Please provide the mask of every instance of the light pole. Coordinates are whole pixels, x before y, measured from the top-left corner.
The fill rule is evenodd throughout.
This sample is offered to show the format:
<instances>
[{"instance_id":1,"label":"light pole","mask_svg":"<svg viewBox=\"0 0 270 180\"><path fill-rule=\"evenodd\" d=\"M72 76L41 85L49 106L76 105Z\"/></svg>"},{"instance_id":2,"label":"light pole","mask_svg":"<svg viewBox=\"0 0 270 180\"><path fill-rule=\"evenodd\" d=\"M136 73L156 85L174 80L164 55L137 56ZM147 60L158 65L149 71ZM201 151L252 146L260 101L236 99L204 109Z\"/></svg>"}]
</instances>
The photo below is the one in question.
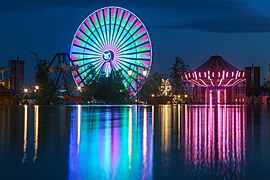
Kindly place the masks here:
<instances>
[{"instance_id":1,"label":"light pole","mask_svg":"<svg viewBox=\"0 0 270 180\"><path fill-rule=\"evenodd\" d=\"M187 103L187 99L188 95L186 94L184 95L185 99L185 103Z\"/></svg>"},{"instance_id":2,"label":"light pole","mask_svg":"<svg viewBox=\"0 0 270 180\"><path fill-rule=\"evenodd\" d=\"M24 103L28 104L28 88L24 88L24 97L26 102Z\"/></svg>"}]
</instances>

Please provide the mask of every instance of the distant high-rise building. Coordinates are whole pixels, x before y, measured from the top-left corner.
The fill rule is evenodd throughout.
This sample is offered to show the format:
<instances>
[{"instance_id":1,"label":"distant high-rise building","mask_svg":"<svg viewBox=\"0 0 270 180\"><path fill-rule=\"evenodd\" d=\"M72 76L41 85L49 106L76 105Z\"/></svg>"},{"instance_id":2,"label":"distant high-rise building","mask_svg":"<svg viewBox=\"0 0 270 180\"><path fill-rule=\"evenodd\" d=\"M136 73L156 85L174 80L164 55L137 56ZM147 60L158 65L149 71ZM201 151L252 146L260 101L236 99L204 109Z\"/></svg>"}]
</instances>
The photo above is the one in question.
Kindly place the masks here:
<instances>
[{"instance_id":1,"label":"distant high-rise building","mask_svg":"<svg viewBox=\"0 0 270 180\"><path fill-rule=\"evenodd\" d=\"M253 63L251 67L247 67L245 68L246 76L246 94L248 97L253 96L259 96L261 92L260 81L260 67L254 67Z\"/></svg>"},{"instance_id":2,"label":"distant high-rise building","mask_svg":"<svg viewBox=\"0 0 270 180\"><path fill-rule=\"evenodd\" d=\"M10 79L10 88L13 93L20 94L22 92L24 84L24 65L25 61L21 60L20 61L18 56L17 59L18 60L9 60Z\"/></svg>"},{"instance_id":3,"label":"distant high-rise building","mask_svg":"<svg viewBox=\"0 0 270 180\"><path fill-rule=\"evenodd\" d=\"M270 82L270 63L269 61L268 68L268 82Z\"/></svg>"}]
</instances>

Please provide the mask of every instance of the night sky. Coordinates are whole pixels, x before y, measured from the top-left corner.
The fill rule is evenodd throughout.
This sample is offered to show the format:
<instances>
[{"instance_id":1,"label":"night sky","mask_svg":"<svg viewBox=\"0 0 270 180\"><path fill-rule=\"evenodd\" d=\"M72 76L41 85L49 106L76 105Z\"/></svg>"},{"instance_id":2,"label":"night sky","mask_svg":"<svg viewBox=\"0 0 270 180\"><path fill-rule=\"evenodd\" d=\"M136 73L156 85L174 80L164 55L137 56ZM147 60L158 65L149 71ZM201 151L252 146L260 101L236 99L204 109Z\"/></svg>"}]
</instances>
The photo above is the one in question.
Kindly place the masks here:
<instances>
[{"instance_id":1,"label":"night sky","mask_svg":"<svg viewBox=\"0 0 270 180\"><path fill-rule=\"evenodd\" d=\"M186 63L191 65L192 69L196 68L208 59L213 55L220 55L230 63L241 69L254 63L262 68L262 81L267 75L267 66L270 61L270 0L155 0L113 1L61 0L9 0L0 3L0 20L1 24L0 33L1 40L0 47L0 66L7 66L7 60L14 59L18 56L26 62L25 83L34 82L34 73L35 57L29 52L31 50L37 53L40 59L44 59L51 60L55 53L60 52L69 52L70 46L74 35L81 22L90 14L94 11L102 7L111 5L123 7L133 12L143 21L147 28L151 38L153 47L153 65L154 71L158 71L162 73L167 73L174 60L175 55L183 58Z\"/></svg>"}]
</instances>

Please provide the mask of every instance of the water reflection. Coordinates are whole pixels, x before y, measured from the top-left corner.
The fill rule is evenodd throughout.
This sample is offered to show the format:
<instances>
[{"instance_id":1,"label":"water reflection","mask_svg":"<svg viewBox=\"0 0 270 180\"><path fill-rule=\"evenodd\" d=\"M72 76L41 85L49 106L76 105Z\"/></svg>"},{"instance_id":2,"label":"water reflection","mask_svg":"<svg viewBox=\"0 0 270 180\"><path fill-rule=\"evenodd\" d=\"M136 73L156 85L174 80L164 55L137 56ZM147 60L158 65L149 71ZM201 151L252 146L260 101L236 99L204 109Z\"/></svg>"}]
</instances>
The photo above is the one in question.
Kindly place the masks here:
<instances>
[{"instance_id":1,"label":"water reflection","mask_svg":"<svg viewBox=\"0 0 270 180\"><path fill-rule=\"evenodd\" d=\"M22 163L26 163L27 161L28 145L29 147L28 141L29 137L28 136L29 134L28 129L29 123L29 119L32 119L34 122L33 129L34 127L33 147L34 151L33 158L33 162L35 163L37 159L38 155L38 145L39 141L38 137L39 127L39 106L34 106L34 116L33 120L31 116L30 118L28 117L29 111L28 113L29 107L30 106L25 105L24 107L23 105L24 110L24 114L23 123L24 121L23 130L23 152ZM32 110L32 107L30 107L30 111ZM31 124L31 121L30 122ZM31 134L31 131L30 132Z\"/></svg>"},{"instance_id":2,"label":"water reflection","mask_svg":"<svg viewBox=\"0 0 270 180\"><path fill-rule=\"evenodd\" d=\"M270 121L270 109L263 109L252 107L215 105L217 106L191 105L164 105L162 106L37 106L0 107L0 179L15 179L19 176L23 179L121 179L154 179L159 178L174 179L179 178L188 179L193 178L212 179L233 179L256 178L260 173L261 177L269 177L268 165L270 160Z\"/></svg>"},{"instance_id":3,"label":"water reflection","mask_svg":"<svg viewBox=\"0 0 270 180\"><path fill-rule=\"evenodd\" d=\"M28 106L25 105L24 108L24 132L23 147L23 155L22 162L24 163L26 162L27 150L27 138L28 122Z\"/></svg>"},{"instance_id":4,"label":"water reflection","mask_svg":"<svg viewBox=\"0 0 270 180\"><path fill-rule=\"evenodd\" d=\"M215 106L185 106L184 133L185 150L184 155L186 167L195 175L210 175L226 177L236 176L245 177L246 149L246 127L245 106L227 106L217 105Z\"/></svg>"},{"instance_id":5,"label":"water reflection","mask_svg":"<svg viewBox=\"0 0 270 180\"><path fill-rule=\"evenodd\" d=\"M35 162L37 158L38 152L38 140L39 124L39 106L34 106L34 155L33 162Z\"/></svg>"},{"instance_id":6,"label":"water reflection","mask_svg":"<svg viewBox=\"0 0 270 180\"><path fill-rule=\"evenodd\" d=\"M84 178L88 179L111 178L115 179L138 178L152 178L152 158L153 150L151 118L152 118L151 111L149 111L147 107L137 106L130 107L126 106L120 107L112 107L98 108L77 106L71 113L70 137L69 154L68 179L79 179Z\"/></svg>"}]
</instances>

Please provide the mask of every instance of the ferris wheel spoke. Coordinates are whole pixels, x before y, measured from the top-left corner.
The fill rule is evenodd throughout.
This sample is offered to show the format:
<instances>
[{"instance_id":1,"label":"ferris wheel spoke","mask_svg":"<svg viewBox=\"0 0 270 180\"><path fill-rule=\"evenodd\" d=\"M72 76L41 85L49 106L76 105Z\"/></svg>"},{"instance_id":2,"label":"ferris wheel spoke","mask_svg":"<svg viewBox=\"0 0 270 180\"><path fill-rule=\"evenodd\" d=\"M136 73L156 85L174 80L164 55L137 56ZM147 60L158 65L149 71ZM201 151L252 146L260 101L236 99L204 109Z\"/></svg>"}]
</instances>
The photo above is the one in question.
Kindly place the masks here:
<instances>
[{"instance_id":1,"label":"ferris wheel spoke","mask_svg":"<svg viewBox=\"0 0 270 180\"><path fill-rule=\"evenodd\" d=\"M89 17L91 18L89 18L94 28L97 33L98 37L98 39L100 43L103 48L107 45L106 44L103 34L102 28L99 23L99 18L95 12L92 16ZM96 23L97 20L98 23ZM94 21L95 20L95 23Z\"/></svg>"},{"instance_id":2,"label":"ferris wheel spoke","mask_svg":"<svg viewBox=\"0 0 270 180\"><path fill-rule=\"evenodd\" d=\"M132 24L127 31L125 35L119 42L118 46L121 46L131 39L136 33L142 29L143 25L139 23L139 19L136 18ZM129 36L126 39L126 37L128 34Z\"/></svg>"},{"instance_id":3,"label":"ferris wheel spoke","mask_svg":"<svg viewBox=\"0 0 270 180\"><path fill-rule=\"evenodd\" d=\"M109 8L104 8L103 10L104 16L104 20L105 24L104 24L106 31L106 35L107 43L110 44L109 36L109 32L110 30L108 25L109 17Z\"/></svg>"},{"instance_id":4,"label":"ferris wheel spoke","mask_svg":"<svg viewBox=\"0 0 270 180\"><path fill-rule=\"evenodd\" d=\"M130 19L132 15L130 14L129 14L125 23L122 29L122 30L115 40L115 46L117 47L119 41L121 41L122 37L122 35L126 29L127 26Z\"/></svg>"},{"instance_id":5,"label":"ferris wheel spoke","mask_svg":"<svg viewBox=\"0 0 270 180\"><path fill-rule=\"evenodd\" d=\"M96 11L96 15L98 23L100 28L99 28L102 34L101 37L102 35L102 37L104 47L107 43L107 40L105 38L105 34L102 27L103 27L103 26L100 21L100 17L98 15Z\"/></svg>"},{"instance_id":6,"label":"ferris wheel spoke","mask_svg":"<svg viewBox=\"0 0 270 180\"><path fill-rule=\"evenodd\" d=\"M146 49L150 49L150 45L149 41L145 41L147 42L144 42L138 45L134 46L132 46L126 49L122 48L123 49L119 50L120 55L121 54L127 51L130 51L134 49L137 50L139 48L140 49L144 49L142 48ZM149 47L144 48L143 46L144 46L148 45L149 43Z\"/></svg>"},{"instance_id":7,"label":"ferris wheel spoke","mask_svg":"<svg viewBox=\"0 0 270 180\"><path fill-rule=\"evenodd\" d=\"M85 51L85 50L89 50L90 52L94 50L91 49L80 45L74 44L73 46L80 48ZM80 53L83 54L84 54L84 52ZM79 54L79 52L76 53ZM97 55L96 53L95 55Z\"/></svg>"},{"instance_id":8,"label":"ferris wheel spoke","mask_svg":"<svg viewBox=\"0 0 270 180\"><path fill-rule=\"evenodd\" d=\"M147 58L136 58L130 57L121 56L117 57L120 59L123 58L128 59L132 61L151 61L151 59Z\"/></svg>"},{"instance_id":9,"label":"ferris wheel spoke","mask_svg":"<svg viewBox=\"0 0 270 180\"><path fill-rule=\"evenodd\" d=\"M82 74L86 72L87 72L87 76L84 77L86 77L90 74L88 73L93 73L97 70L94 69L98 69L96 68L100 66L97 64L101 64L100 63L99 61L98 63L92 64L89 68L85 69L84 70L80 72Z\"/></svg>"},{"instance_id":10,"label":"ferris wheel spoke","mask_svg":"<svg viewBox=\"0 0 270 180\"><path fill-rule=\"evenodd\" d=\"M101 48L88 36L87 36L89 41L90 39L92 43L93 41L94 43L96 46L95 46L86 40L83 39L77 35L76 34L76 39L78 39L83 42L87 44L97 51L101 51L102 50L98 48ZM83 31L80 32L85 33Z\"/></svg>"},{"instance_id":11,"label":"ferris wheel spoke","mask_svg":"<svg viewBox=\"0 0 270 180\"><path fill-rule=\"evenodd\" d=\"M88 71L87 76L86 74L85 79L84 77L82 81L85 81L83 80L87 79L87 77L91 74L89 73L93 73L93 75L90 79L89 81L93 80L100 72L103 65L103 64L99 66L96 68L96 71L91 72L93 71Z\"/></svg>"},{"instance_id":12,"label":"ferris wheel spoke","mask_svg":"<svg viewBox=\"0 0 270 180\"><path fill-rule=\"evenodd\" d=\"M82 70L78 72L81 74L83 74L91 70L89 70L90 68L82 68L80 65L79 70L82 69ZM91 68L94 67L96 66L94 65L90 66Z\"/></svg>"},{"instance_id":13,"label":"ferris wheel spoke","mask_svg":"<svg viewBox=\"0 0 270 180\"><path fill-rule=\"evenodd\" d=\"M111 28L110 39L110 44L113 44L113 39L115 31L116 22L117 18L118 9L114 7L115 8L111 8L111 17L110 24Z\"/></svg>"},{"instance_id":14,"label":"ferris wheel spoke","mask_svg":"<svg viewBox=\"0 0 270 180\"><path fill-rule=\"evenodd\" d=\"M136 67L134 66L139 67L145 69L146 69L146 67L135 63L133 63L129 61L127 61L123 59L120 59L123 61L119 61L117 62L122 64L126 64L130 65L126 67L132 66ZM133 60L133 62L134 62L134 61Z\"/></svg>"},{"instance_id":15,"label":"ferris wheel spoke","mask_svg":"<svg viewBox=\"0 0 270 180\"><path fill-rule=\"evenodd\" d=\"M134 55L138 54L143 53L151 52L151 50L144 50L146 51L134 52L133 52L122 54L120 55Z\"/></svg>"},{"instance_id":16,"label":"ferris wheel spoke","mask_svg":"<svg viewBox=\"0 0 270 180\"><path fill-rule=\"evenodd\" d=\"M136 21L135 19L133 23L132 21L132 25L128 28L130 29L127 29L127 30L122 38L119 40L118 41L116 45L117 46L119 46L124 43L121 42L127 37L125 36L129 35L129 33L132 29L132 28L136 22Z\"/></svg>"},{"instance_id":17,"label":"ferris wheel spoke","mask_svg":"<svg viewBox=\"0 0 270 180\"><path fill-rule=\"evenodd\" d=\"M145 32L139 36L135 39L132 40L134 41L128 42L130 39L131 38L127 39L124 43L121 44L123 45L119 46L119 52L122 48L123 49L129 46L134 43L134 45L136 41L148 33ZM129 42L128 43L128 44L125 43ZM130 37L132 37L131 35Z\"/></svg>"},{"instance_id":18,"label":"ferris wheel spoke","mask_svg":"<svg viewBox=\"0 0 270 180\"><path fill-rule=\"evenodd\" d=\"M99 57L94 57L96 58L82 58L74 60L73 61L77 63L79 62L90 61L91 62L95 60L98 60Z\"/></svg>"},{"instance_id":19,"label":"ferris wheel spoke","mask_svg":"<svg viewBox=\"0 0 270 180\"><path fill-rule=\"evenodd\" d=\"M106 18L105 14L104 9L100 10L102 11L102 15L104 23L104 30L105 28L104 36L105 40L106 38L106 42L108 45L109 41L107 35L107 30L108 32L106 24Z\"/></svg>"},{"instance_id":20,"label":"ferris wheel spoke","mask_svg":"<svg viewBox=\"0 0 270 180\"><path fill-rule=\"evenodd\" d=\"M125 41L120 44L122 45L119 45L119 49L121 49L131 45L132 44L138 39L138 36L135 40L134 37L134 35L141 30L140 29L139 27L138 29L129 36ZM146 33L145 31L144 34Z\"/></svg>"},{"instance_id":21,"label":"ferris wheel spoke","mask_svg":"<svg viewBox=\"0 0 270 180\"><path fill-rule=\"evenodd\" d=\"M79 54L83 55L92 54L94 53L85 52L85 50L87 50L91 52L93 52L97 55L101 54L100 53L99 51L96 51L96 49L91 49L91 48L80 45L73 45L77 47L78 47L84 51L82 52L76 51L72 54Z\"/></svg>"},{"instance_id":22,"label":"ferris wheel spoke","mask_svg":"<svg viewBox=\"0 0 270 180\"><path fill-rule=\"evenodd\" d=\"M113 41L115 33L116 29L115 31L117 18L118 10L119 9L115 9L114 16L114 22L112 24L113 27L111 35L111 44L113 44Z\"/></svg>"},{"instance_id":23,"label":"ferris wheel spoke","mask_svg":"<svg viewBox=\"0 0 270 180\"><path fill-rule=\"evenodd\" d=\"M92 19L93 18L89 18L91 22L92 23L94 28L95 28L95 32L96 31L98 36L97 40L104 49L105 45L106 44L103 44L102 40L99 39L102 39L96 26ZM94 33L93 32L93 34L94 34Z\"/></svg>"},{"instance_id":24,"label":"ferris wheel spoke","mask_svg":"<svg viewBox=\"0 0 270 180\"><path fill-rule=\"evenodd\" d=\"M110 31L112 31L111 26L111 9L113 8L108 8L109 13L108 11L109 17L108 15L109 19L109 23L108 24L109 30L108 34L109 44L111 44L111 36L112 32Z\"/></svg>"},{"instance_id":25,"label":"ferris wheel spoke","mask_svg":"<svg viewBox=\"0 0 270 180\"><path fill-rule=\"evenodd\" d=\"M118 35L120 31L120 36L122 31L123 32L124 30L125 24L124 27L121 26L123 21L125 12L123 10L122 12L119 24L117 27L118 27L118 29L116 33L114 39L113 37L113 42L112 43L115 47L116 45L116 43L119 37L119 35ZM122 27L122 30L121 29Z\"/></svg>"},{"instance_id":26,"label":"ferris wheel spoke","mask_svg":"<svg viewBox=\"0 0 270 180\"><path fill-rule=\"evenodd\" d=\"M100 55L89 53L75 52L70 53L73 55L81 55L85 56L83 55L88 56L93 56L100 57Z\"/></svg>"},{"instance_id":27,"label":"ferris wheel spoke","mask_svg":"<svg viewBox=\"0 0 270 180\"><path fill-rule=\"evenodd\" d=\"M96 65L95 64L94 62L96 61L91 61L93 62L89 62L79 66L79 68L81 68L88 65L90 66L86 67L89 69L90 68Z\"/></svg>"},{"instance_id":28,"label":"ferris wheel spoke","mask_svg":"<svg viewBox=\"0 0 270 180\"><path fill-rule=\"evenodd\" d=\"M90 41L98 47L95 48L101 51L103 47L102 46L99 42L97 36L96 38L96 34L89 28L91 27L88 27L88 26L84 21L84 25L91 34L92 35L94 36L90 36L80 28L79 31L83 33L83 34L88 37L88 40L92 40Z\"/></svg>"}]
</instances>

